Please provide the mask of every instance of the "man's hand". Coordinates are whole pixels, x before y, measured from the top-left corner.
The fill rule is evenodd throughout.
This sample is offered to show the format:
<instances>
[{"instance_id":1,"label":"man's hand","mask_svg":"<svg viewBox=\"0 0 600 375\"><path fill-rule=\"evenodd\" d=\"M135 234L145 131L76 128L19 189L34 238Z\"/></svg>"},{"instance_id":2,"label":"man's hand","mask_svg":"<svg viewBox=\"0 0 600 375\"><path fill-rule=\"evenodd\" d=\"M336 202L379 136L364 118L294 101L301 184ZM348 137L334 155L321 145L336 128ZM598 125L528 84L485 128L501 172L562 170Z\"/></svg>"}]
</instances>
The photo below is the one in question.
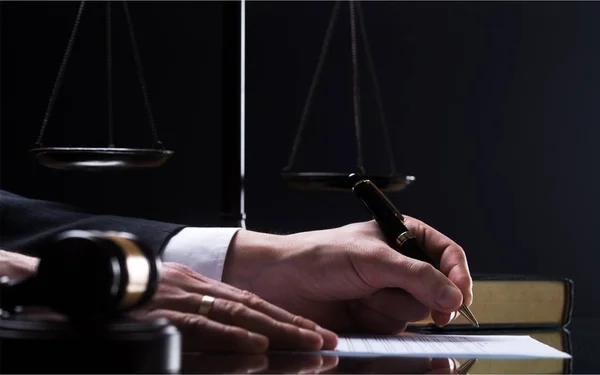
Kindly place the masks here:
<instances>
[{"instance_id":1,"label":"man's hand","mask_svg":"<svg viewBox=\"0 0 600 375\"><path fill-rule=\"evenodd\" d=\"M164 263L161 282L154 298L134 315L142 319L164 317L168 319L181 330L183 338L183 351L261 353L269 349L286 349L309 350L334 349L337 344L337 337L334 333L319 327L314 322L292 314L265 301L253 294L203 276L182 265L175 263ZM215 297L212 308L207 316L199 315L198 310L204 295Z\"/></svg>"},{"instance_id":2,"label":"man's hand","mask_svg":"<svg viewBox=\"0 0 600 375\"><path fill-rule=\"evenodd\" d=\"M133 312L133 316L143 319L165 317L180 329L183 336L183 351L261 353L269 349L290 349L309 350L334 349L337 344L337 337L334 333L317 326L314 322L292 314L280 308L270 304L253 294L205 277L194 272L186 266L174 263L163 263L161 281L157 291L150 302ZM15 278L30 276L35 273L39 259L16 253L0 250L0 275ZM198 314L201 299L205 294L215 298L212 308L206 316ZM35 308L26 310L35 313Z\"/></svg>"},{"instance_id":3,"label":"man's hand","mask_svg":"<svg viewBox=\"0 0 600 375\"><path fill-rule=\"evenodd\" d=\"M329 329L345 332L352 331L366 331L391 334L403 331L408 322L425 318L431 313L436 324L442 326L454 319L462 302L470 306L472 299L472 283L464 251L455 242L421 221L405 216L407 225L430 256L440 264L441 272L426 263L403 256L388 246L376 222L372 221L353 224L333 229L278 236L240 230L234 238L225 262L223 281L256 294L268 301L289 311L309 318Z\"/></svg>"}]
</instances>

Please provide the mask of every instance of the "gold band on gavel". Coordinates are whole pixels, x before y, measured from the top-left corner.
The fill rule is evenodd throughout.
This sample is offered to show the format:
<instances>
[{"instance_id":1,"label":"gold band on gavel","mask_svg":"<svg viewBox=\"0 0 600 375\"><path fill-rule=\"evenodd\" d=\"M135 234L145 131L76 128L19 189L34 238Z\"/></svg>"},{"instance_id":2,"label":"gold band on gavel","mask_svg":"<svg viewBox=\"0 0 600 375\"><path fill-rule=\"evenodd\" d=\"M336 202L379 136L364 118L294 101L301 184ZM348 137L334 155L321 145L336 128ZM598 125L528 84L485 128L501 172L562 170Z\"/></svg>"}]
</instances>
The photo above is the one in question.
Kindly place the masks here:
<instances>
[{"instance_id":1,"label":"gold band on gavel","mask_svg":"<svg viewBox=\"0 0 600 375\"><path fill-rule=\"evenodd\" d=\"M113 241L121 250L124 256L128 275L128 282L123 296L119 302L119 308L126 309L133 307L138 303L146 291L149 283L151 269L147 259L137 244L132 240L122 237L117 234L108 234L107 237Z\"/></svg>"}]
</instances>

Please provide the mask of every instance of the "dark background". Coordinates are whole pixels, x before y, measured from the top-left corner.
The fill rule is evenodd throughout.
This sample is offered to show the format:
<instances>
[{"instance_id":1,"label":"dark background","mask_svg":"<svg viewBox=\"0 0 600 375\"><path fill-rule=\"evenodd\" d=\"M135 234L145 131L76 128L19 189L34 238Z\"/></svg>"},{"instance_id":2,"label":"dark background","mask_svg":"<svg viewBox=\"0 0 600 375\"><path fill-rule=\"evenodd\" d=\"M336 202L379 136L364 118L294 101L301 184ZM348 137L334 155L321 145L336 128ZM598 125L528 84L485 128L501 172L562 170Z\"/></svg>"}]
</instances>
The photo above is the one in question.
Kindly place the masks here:
<instances>
[{"instance_id":1,"label":"dark background","mask_svg":"<svg viewBox=\"0 0 600 375\"><path fill-rule=\"evenodd\" d=\"M595 273L600 258L597 227L600 208L598 171L600 127L600 23L600 2L364 2L363 7L398 166L403 172L416 176L415 184L391 197L403 212L420 218L452 237L467 250L472 273L518 273L571 277L576 283L575 316L600 316ZM2 2L1 39L1 188L21 194L84 206L89 210L197 225L218 225L220 192L221 48L220 35L222 4L217 2L130 2L139 43L160 138L176 155L161 169L128 173L86 174L48 170L34 164L26 152L34 144L78 5L74 2ZM286 163L332 7L328 2L285 2L247 2L246 79L246 205L248 229L282 232L326 228L369 218L363 208L351 194L298 192L286 187L278 174ZM44 140L46 145L106 145L103 3L88 3L63 86ZM326 66L325 74L299 154L297 170L352 172L355 155L351 111L350 48L347 10L344 6ZM151 135L146 119L120 8L115 13L115 117L117 146L151 146ZM364 133L367 170L386 171L382 138L368 81L364 81Z\"/></svg>"}]
</instances>

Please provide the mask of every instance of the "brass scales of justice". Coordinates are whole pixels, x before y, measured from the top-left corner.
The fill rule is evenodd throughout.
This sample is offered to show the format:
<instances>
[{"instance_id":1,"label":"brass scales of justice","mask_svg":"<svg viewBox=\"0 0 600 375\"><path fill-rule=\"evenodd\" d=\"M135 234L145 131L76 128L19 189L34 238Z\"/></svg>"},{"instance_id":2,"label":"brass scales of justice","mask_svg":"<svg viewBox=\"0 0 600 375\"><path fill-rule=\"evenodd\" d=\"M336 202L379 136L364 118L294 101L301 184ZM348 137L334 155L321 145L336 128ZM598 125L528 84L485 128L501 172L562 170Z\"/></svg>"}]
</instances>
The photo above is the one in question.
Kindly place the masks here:
<instances>
[{"instance_id":1,"label":"brass scales of justice","mask_svg":"<svg viewBox=\"0 0 600 375\"><path fill-rule=\"evenodd\" d=\"M107 147L47 147L43 145L42 141L63 81L68 63L81 21L86 2L81 0L72 30L54 84L35 146L30 152L40 164L50 168L68 170L91 170L95 171L160 167L174 152L166 149L159 138L147 90L147 85L144 75L143 66L127 1L115 2L113 4L121 4L126 22L140 87L142 93L148 121L154 140L154 148L123 148L115 146L113 114L112 49L112 18L111 1L106 1L106 63L107 95L107 125L108 143Z\"/></svg>"},{"instance_id":2,"label":"brass scales of justice","mask_svg":"<svg viewBox=\"0 0 600 375\"><path fill-rule=\"evenodd\" d=\"M385 114L383 108L381 93L368 40L362 7L360 1L348 0L349 12L351 47L353 116L356 153L356 173L371 181L383 191L396 192L403 190L410 183L415 180L414 176L406 176L397 173ZM337 0L334 5L322 44L317 64L304 106L287 164L283 169L281 175L287 185L295 189L346 192L351 192L353 183L349 176L350 172L346 173L334 172L292 172L298 150L307 122L314 95L322 74L324 64L329 51L332 37L342 4L342 0ZM361 105L358 58L357 23L360 31L367 63L374 89L383 135L385 139L385 148L389 165L389 174L376 174L368 173L364 168L361 130Z\"/></svg>"},{"instance_id":3,"label":"brass scales of justice","mask_svg":"<svg viewBox=\"0 0 600 375\"><path fill-rule=\"evenodd\" d=\"M115 146L114 134L112 86L111 1L106 1L106 54L107 106L108 118L107 125L108 143L107 147L48 147L43 145L42 141L67 68L68 62L84 9L85 1L81 1L80 5L54 85L40 131L34 148L30 150L40 164L54 169L87 170L101 171L106 170L161 167L174 152L167 150L159 139L156 125L150 104L141 59L127 2L121 2L127 24L140 87L142 92L148 121L154 140L154 148L121 148ZM356 161L356 172L371 180L384 191L393 192L401 191L416 178L397 173L378 81L368 40L361 1L347 1L349 8L352 60L352 84L355 146L357 154ZM315 92L318 86L343 1L339 0L334 4L313 77L304 106L287 164L281 172L281 176L288 186L294 189L308 190L351 191L351 183L348 178L349 173L341 172L298 172L293 170L296 157L308 119ZM364 168L361 134L360 86L359 82L357 25L360 31L367 63L374 89L375 97L385 141L385 148L389 165L389 174L370 174ZM239 164L230 169L235 172L239 171L241 161L239 157L234 163L225 163L228 165ZM239 181L233 183L240 188L239 194L243 189L243 176L240 176ZM236 142L241 135L236 135L231 141ZM240 195L236 196L228 199L238 200Z\"/></svg>"}]
</instances>

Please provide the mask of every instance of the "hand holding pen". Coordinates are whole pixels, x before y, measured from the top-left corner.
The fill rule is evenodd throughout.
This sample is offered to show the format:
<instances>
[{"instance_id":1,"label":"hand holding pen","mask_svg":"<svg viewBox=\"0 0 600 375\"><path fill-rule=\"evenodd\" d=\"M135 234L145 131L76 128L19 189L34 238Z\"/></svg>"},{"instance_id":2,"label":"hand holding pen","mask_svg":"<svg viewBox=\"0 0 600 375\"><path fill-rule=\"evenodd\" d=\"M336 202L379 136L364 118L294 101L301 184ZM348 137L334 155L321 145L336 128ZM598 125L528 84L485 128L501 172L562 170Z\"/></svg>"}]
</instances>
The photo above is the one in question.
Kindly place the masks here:
<instances>
[{"instance_id":1,"label":"hand holding pen","mask_svg":"<svg viewBox=\"0 0 600 375\"><path fill-rule=\"evenodd\" d=\"M353 183L353 191L368 209L379 226L384 236L390 247L412 260L419 261L431 266L449 276L453 272L453 267L460 264L459 260L438 264L439 260L435 261L427 251L420 246L416 237L405 225L405 218L384 194L377 187L374 183L355 174L349 176ZM463 295L463 302L458 311L474 326L479 327L478 323L475 317L470 310ZM448 284L445 288L448 292L457 290L456 286L448 279ZM441 254L433 254L433 256L441 259ZM424 284L432 281L426 280L421 280ZM421 267L428 267L422 263ZM415 263L417 268L419 263Z\"/></svg>"},{"instance_id":2,"label":"hand holding pen","mask_svg":"<svg viewBox=\"0 0 600 375\"><path fill-rule=\"evenodd\" d=\"M276 235L240 230L232 239L223 270L222 282L255 294L267 301L294 314L310 319L323 327L339 333L363 333L396 334L406 329L408 323L431 317L438 326L444 326L454 317L462 303L470 304L472 282L464 250L448 237L423 222L406 216L404 223L440 266L442 272L429 264L408 257L392 249L375 220L347 224L339 227L280 235Z\"/></svg>"}]
</instances>

